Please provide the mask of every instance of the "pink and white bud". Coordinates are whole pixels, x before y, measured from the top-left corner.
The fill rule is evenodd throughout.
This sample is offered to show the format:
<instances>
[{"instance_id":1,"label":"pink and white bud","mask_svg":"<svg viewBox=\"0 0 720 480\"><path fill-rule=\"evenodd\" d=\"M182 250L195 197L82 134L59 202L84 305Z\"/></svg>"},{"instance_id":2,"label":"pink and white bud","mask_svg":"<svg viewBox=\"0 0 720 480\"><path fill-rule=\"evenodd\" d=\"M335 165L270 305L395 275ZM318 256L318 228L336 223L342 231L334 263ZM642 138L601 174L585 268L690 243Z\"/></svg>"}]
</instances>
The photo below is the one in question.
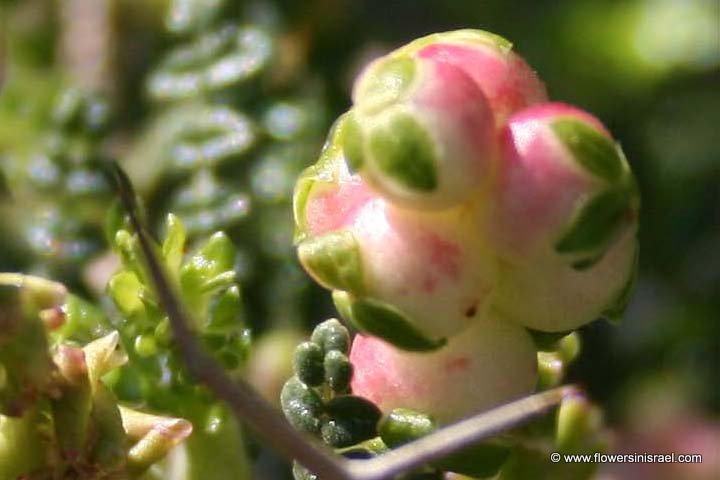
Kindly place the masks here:
<instances>
[{"instance_id":1,"label":"pink and white bud","mask_svg":"<svg viewBox=\"0 0 720 480\"><path fill-rule=\"evenodd\" d=\"M512 44L507 40L497 35L479 30L465 29L429 35L416 40L394 52L393 55L411 55L416 57L449 63L465 72L476 83L487 99L494 115L497 127L502 126L510 115L529 106L547 101L547 94L543 83L529 65L518 55L512 51Z\"/></svg>"},{"instance_id":2,"label":"pink and white bud","mask_svg":"<svg viewBox=\"0 0 720 480\"><path fill-rule=\"evenodd\" d=\"M482 313L492 284L494 263L472 223L475 218L473 209L461 207L439 211L432 210L424 212L399 209L370 189L359 175L348 172L341 156L336 156L326 167L324 174L331 181L323 182L321 174L304 193L299 219L305 230L306 239L298 245L300 261L308 272L324 287L348 292L356 300L370 299L392 308L428 339L439 340L461 332Z\"/></svg>"},{"instance_id":3,"label":"pink and white bud","mask_svg":"<svg viewBox=\"0 0 720 480\"><path fill-rule=\"evenodd\" d=\"M349 164L375 189L388 199L407 208L446 208L463 202L483 189L492 176L496 150L495 121L485 96L474 81L461 69L449 63L423 58L390 54L370 64L356 82L353 94L354 105L344 120L343 149Z\"/></svg>"},{"instance_id":4,"label":"pink and white bud","mask_svg":"<svg viewBox=\"0 0 720 480\"><path fill-rule=\"evenodd\" d=\"M495 307L500 314L522 325L545 331L562 331L576 328L599 317L623 292L632 275L636 251L635 234L639 204L637 189L625 157L604 126L594 117L574 107L557 103L549 103L529 108L511 117L501 133L501 159L489 214L483 228L502 260L493 300Z\"/></svg>"},{"instance_id":5,"label":"pink and white bud","mask_svg":"<svg viewBox=\"0 0 720 480\"><path fill-rule=\"evenodd\" d=\"M536 350L529 334L524 328L502 320L486 316L474 322L471 328L454 337L442 348L428 353L406 352L374 337L358 335L354 338L350 358L355 370L351 384L352 392L373 402L385 413L397 408L406 408L432 415L440 424L446 424L496 406L533 391L537 380L537 365Z\"/></svg>"}]
</instances>

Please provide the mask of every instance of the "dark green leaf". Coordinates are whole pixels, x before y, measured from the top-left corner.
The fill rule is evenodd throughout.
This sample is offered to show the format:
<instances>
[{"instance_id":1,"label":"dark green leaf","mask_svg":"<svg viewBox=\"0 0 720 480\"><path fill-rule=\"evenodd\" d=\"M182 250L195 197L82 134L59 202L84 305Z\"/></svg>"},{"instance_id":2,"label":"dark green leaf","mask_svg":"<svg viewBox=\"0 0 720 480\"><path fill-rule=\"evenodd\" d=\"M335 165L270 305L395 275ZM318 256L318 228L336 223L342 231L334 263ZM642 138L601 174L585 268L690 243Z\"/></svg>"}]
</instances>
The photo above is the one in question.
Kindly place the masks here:
<instances>
[{"instance_id":1,"label":"dark green leaf","mask_svg":"<svg viewBox=\"0 0 720 480\"><path fill-rule=\"evenodd\" d=\"M592 197L580 207L569 229L555 244L555 249L560 253L572 253L591 252L604 249L618 234L626 224L625 219L630 203L630 198L627 191L623 189L611 189Z\"/></svg>"},{"instance_id":2,"label":"dark green leaf","mask_svg":"<svg viewBox=\"0 0 720 480\"><path fill-rule=\"evenodd\" d=\"M353 302L350 309L353 324L361 331L377 336L402 349L410 351L430 351L441 347L446 344L446 339L434 340L428 338L424 335L400 312L391 306L372 299L361 299Z\"/></svg>"},{"instance_id":3,"label":"dark green leaf","mask_svg":"<svg viewBox=\"0 0 720 480\"><path fill-rule=\"evenodd\" d=\"M612 140L595 128L584 122L572 119L562 119L552 122L552 128L558 137L571 152L577 161L588 171L610 182L615 182L620 178L623 168L623 162L616 145Z\"/></svg>"}]
</instances>

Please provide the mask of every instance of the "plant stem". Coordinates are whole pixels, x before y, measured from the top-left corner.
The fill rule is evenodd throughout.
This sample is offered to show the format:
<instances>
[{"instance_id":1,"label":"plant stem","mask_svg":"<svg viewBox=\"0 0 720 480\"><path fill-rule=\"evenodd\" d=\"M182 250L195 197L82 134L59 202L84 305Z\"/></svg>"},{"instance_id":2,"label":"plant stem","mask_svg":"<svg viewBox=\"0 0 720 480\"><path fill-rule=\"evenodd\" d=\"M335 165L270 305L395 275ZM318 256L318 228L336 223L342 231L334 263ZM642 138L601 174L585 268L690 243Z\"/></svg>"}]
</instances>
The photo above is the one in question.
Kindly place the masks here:
<instances>
[{"instance_id":1,"label":"plant stem","mask_svg":"<svg viewBox=\"0 0 720 480\"><path fill-rule=\"evenodd\" d=\"M118 165L113 163L111 168L121 201L129 216L132 227L136 232L153 282L160 300L169 318L178 348L188 371L195 379L204 384L231 407L237 418L245 422L289 460L294 459L324 480L383 480L441 458L475 443L526 422L546 412L565 397L576 393L580 390L574 386L565 386L523 398L440 429L424 437L370 460L348 460L336 455L323 445L296 430L246 382L232 380L216 362L205 353L189 327L192 324L166 276L162 266L155 255L148 235L138 218L133 189L128 178Z\"/></svg>"}]
</instances>

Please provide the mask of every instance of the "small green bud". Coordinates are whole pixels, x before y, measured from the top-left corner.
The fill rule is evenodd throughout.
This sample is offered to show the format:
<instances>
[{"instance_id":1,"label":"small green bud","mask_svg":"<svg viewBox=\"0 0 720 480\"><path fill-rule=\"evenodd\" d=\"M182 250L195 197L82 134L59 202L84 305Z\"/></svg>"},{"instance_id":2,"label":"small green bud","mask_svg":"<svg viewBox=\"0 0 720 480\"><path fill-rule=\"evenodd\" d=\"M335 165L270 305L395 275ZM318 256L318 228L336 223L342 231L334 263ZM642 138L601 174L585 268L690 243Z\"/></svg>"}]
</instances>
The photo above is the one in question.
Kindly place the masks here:
<instances>
[{"instance_id":1,"label":"small green bud","mask_svg":"<svg viewBox=\"0 0 720 480\"><path fill-rule=\"evenodd\" d=\"M593 405L588 399L581 395L575 395L563 399L557 414L556 446L560 452L574 453L586 451L588 447L592 448L592 443L597 443L597 439L602 423L602 415L600 409Z\"/></svg>"},{"instance_id":2,"label":"small green bud","mask_svg":"<svg viewBox=\"0 0 720 480\"><path fill-rule=\"evenodd\" d=\"M135 338L134 345L135 350L139 356L144 357L149 357L157 354L158 350L156 342L154 336L150 335L140 335Z\"/></svg>"},{"instance_id":3,"label":"small green bud","mask_svg":"<svg viewBox=\"0 0 720 480\"><path fill-rule=\"evenodd\" d=\"M391 411L380 423L378 428L380 436L388 447L394 448L419 438L432 432L438 427L435 422L430 416L407 409L398 408Z\"/></svg>"},{"instance_id":4,"label":"small green bud","mask_svg":"<svg viewBox=\"0 0 720 480\"><path fill-rule=\"evenodd\" d=\"M315 434L319 433L320 429L320 416L323 410L323 404L319 395L312 389L302 382L297 377L293 377L283 385L280 398L283 412L285 416L294 428L308 433Z\"/></svg>"},{"instance_id":5,"label":"small green bud","mask_svg":"<svg viewBox=\"0 0 720 480\"><path fill-rule=\"evenodd\" d=\"M538 389L541 390L551 388L560 384L565 374L566 365L562 358L555 352L542 352L538 352Z\"/></svg>"},{"instance_id":6,"label":"small green bud","mask_svg":"<svg viewBox=\"0 0 720 480\"><path fill-rule=\"evenodd\" d=\"M323 353L321 347L317 344L313 342L303 342L295 350L293 357L293 369L298 378L307 385L312 386L316 386L321 385L324 377L323 362Z\"/></svg>"},{"instance_id":7,"label":"small green bud","mask_svg":"<svg viewBox=\"0 0 720 480\"><path fill-rule=\"evenodd\" d=\"M581 351L581 338L579 333L575 331L563 337L558 343L558 354L566 364L568 364L575 360Z\"/></svg>"},{"instance_id":8,"label":"small green bud","mask_svg":"<svg viewBox=\"0 0 720 480\"><path fill-rule=\"evenodd\" d=\"M347 356L339 350L330 350L325 356L323 364L324 364L325 381L335 393L343 393L348 390L353 371L352 366Z\"/></svg>"},{"instance_id":9,"label":"small green bud","mask_svg":"<svg viewBox=\"0 0 720 480\"><path fill-rule=\"evenodd\" d=\"M336 350L343 353L348 353L350 346L350 336L348 330L338 320L333 318L325 321L318 325L314 330L310 340L320 346L325 354L333 350Z\"/></svg>"}]
</instances>

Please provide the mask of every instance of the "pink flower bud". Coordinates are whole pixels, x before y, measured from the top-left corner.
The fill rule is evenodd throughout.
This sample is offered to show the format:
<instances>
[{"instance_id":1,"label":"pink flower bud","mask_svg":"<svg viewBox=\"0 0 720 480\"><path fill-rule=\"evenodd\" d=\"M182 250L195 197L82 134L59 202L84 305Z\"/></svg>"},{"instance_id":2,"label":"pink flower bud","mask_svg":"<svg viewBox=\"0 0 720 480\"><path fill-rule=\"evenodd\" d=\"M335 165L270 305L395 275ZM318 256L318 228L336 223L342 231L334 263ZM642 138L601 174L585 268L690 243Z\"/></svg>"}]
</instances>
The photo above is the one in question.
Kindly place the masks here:
<instances>
[{"instance_id":1,"label":"pink flower bud","mask_svg":"<svg viewBox=\"0 0 720 480\"><path fill-rule=\"evenodd\" d=\"M532 107L512 116L501 133L501 160L490 213L484 228L502 260L493 300L498 312L511 320L532 328L548 331L570 330L595 319L621 297L632 275L636 246L635 236L639 200L633 176L621 150L596 118L576 108L555 102Z\"/></svg>"},{"instance_id":2,"label":"pink flower bud","mask_svg":"<svg viewBox=\"0 0 720 480\"><path fill-rule=\"evenodd\" d=\"M355 371L351 385L353 393L374 402L385 413L397 408L407 408L432 415L442 424L451 422L509 401L532 391L537 379L537 359L533 342L525 329L508 322L486 316L474 322L471 328L454 337L442 348L429 353L406 352L374 337L356 335L349 355Z\"/></svg>"},{"instance_id":3,"label":"pink flower bud","mask_svg":"<svg viewBox=\"0 0 720 480\"><path fill-rule=\"evenodd\" d=\"M359 175L349 173L340 156L336 157L324 173L325 177L337 180L326 182L317 179L305 194L301 216L308 238L298 246L299 257L306 270L325 287L349 292L356 299L369 298L392 306L428 339L438 340L455 334L466 328L483 310L491 285L494 262L473 226L474 210L462 207L439 211L414 211L400 209L370 190Z\"/></svg>"},{"instance_id":4,"label":"pink flower bud","mask_svg":"<svg viewBox=\"0 0 720 480\"><path fill-rule=\"evenodd\" d=\"M480 190L491 178L495 156L495 122L484 94L463 70L449 63L430 59L390 54L370 64L355 84L353 95L354 105L344 120L347 124L342 139L343 149L349 163L374 188L389 199L408 208L444 208L461 203Z\"/></svg>"},{"instance_id":5,"label":"pink flower bud","mask_svg":"<svg viewBox=\"0 0 720 480\"><path fill-rule=\"evenodd\" d=\"M480 88L487 98L498 126L502 125L511 114L532 105L547 101L547 95L544 85L537 75L523 59L512 51L512 44L500 36L484 31L467 29L434 34L421 38L399 49L395 54L410 54L422 58L445 62L463 70Z\"/></svg>"}]
</instances>

